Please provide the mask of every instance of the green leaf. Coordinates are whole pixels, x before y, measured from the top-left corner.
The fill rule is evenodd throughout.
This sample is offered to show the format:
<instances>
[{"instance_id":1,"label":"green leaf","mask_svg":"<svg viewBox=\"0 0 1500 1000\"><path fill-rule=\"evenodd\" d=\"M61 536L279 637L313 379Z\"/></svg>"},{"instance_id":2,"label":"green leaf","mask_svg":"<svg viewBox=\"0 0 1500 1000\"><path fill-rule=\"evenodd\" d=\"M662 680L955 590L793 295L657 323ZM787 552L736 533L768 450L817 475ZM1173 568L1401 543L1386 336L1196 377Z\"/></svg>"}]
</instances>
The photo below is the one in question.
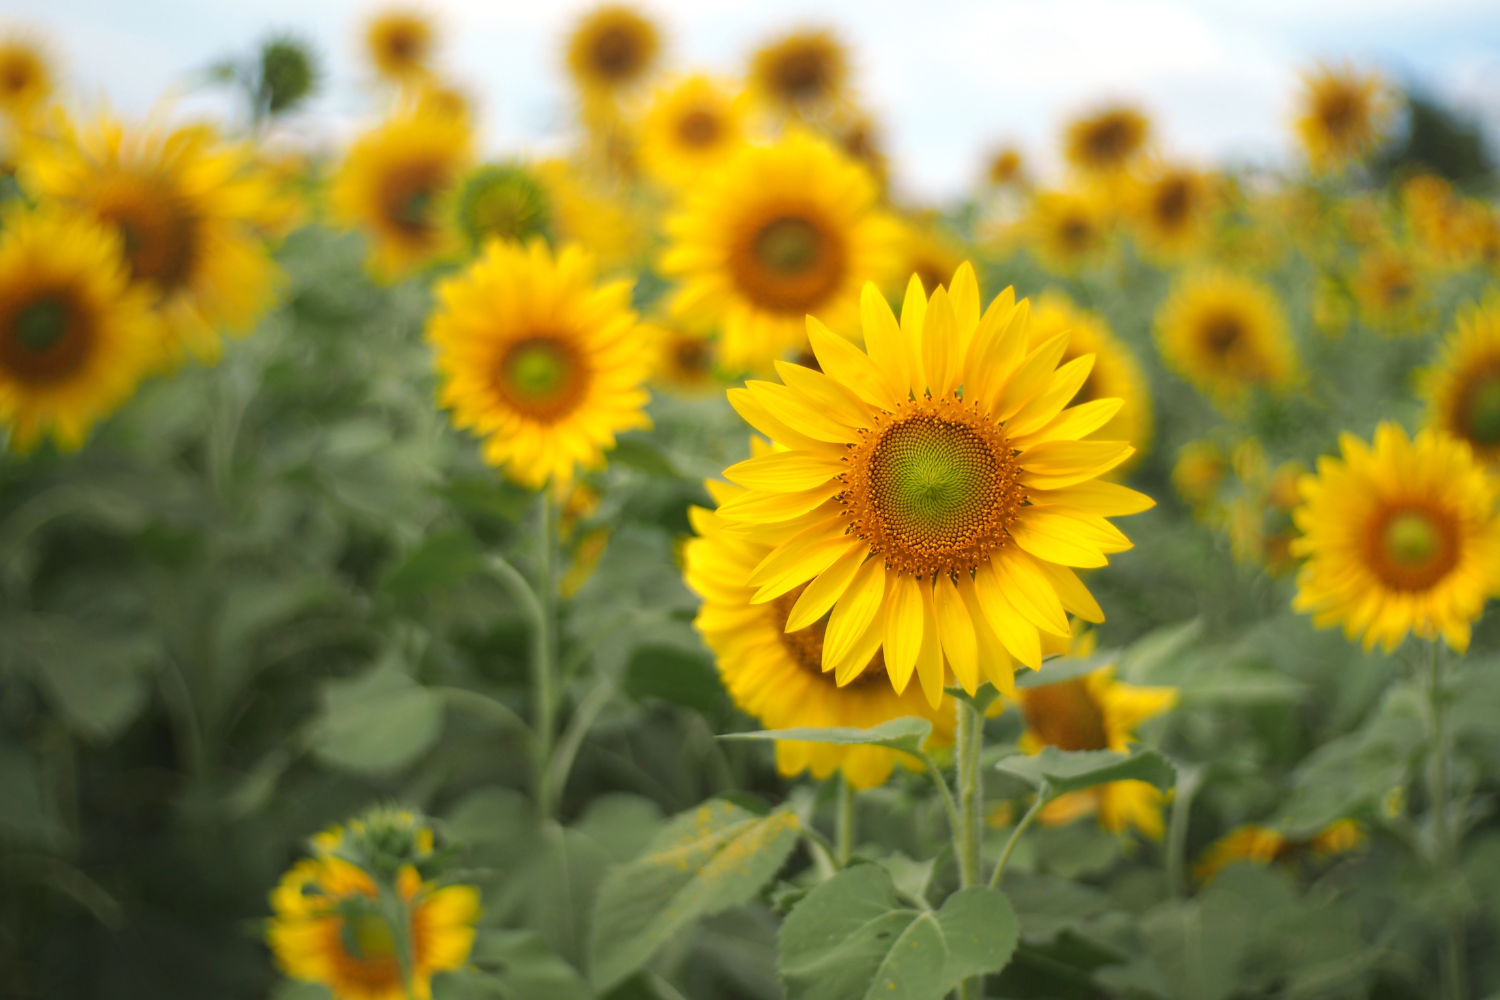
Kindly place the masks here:
<instances>
[{"instance_id":1,"label":"green leaf","mask_svg":"<svg viewBox=\"0 0 1500 1000\"><path fill-rule=\"evenodd\" d=\"M603 992L641 967L672 935L693 920L748 901L777 873L796 843L801 829L795 815L785 809L761 818L722 800L714 800L674 818L653 840L643 856L612 871L601 888L595 915L592 978L597 989Z\"/></svg>"},{"instance_id":2,"label":"green leaf","mask_svg":"<svg viewBox=\"0 0 1500 1000\"><path fill-rule=\"evenodd\" d=\"M989 682L981 683L972 696L961 687L946 688L947 693L956 698L967 702L972 706L983 716L988 709L1000 696L1000 692Z\"/></svg>"},{"instance_id":3,"label":"green leaf","mask_svg":"<svg viewBox=\"0 0 1500 1000\"><path fill-rule=\"evenodd\" d=\"M574 824L574 828L592 838L608 853L612 861L621 863L633 860L647 847L664 823L661 808L653 801L641 796L625 793L606 793L590 801L583 814Z\"/></svg>"},{"instance_id":4,"label":"green leaf","mask_svg":"<svg viewBox=\"0 0 1500 1000\"><path fill-rule=\"evenodd\" d=\"M412 681L388 660L369 673L354 679L331 681L324 686L324 713L312 742L313 750L327 762L345 769L374 774L391 773L405 766L433 745L440 733L443 721L443 698Z\"/></svg>"},{"instance_id":5,"label":"green leaf","mask_svg":"<svg viewBox=\"0 0 1500 1000\"><path fill-rule=\"evenodd\" d=\"M950 990L966 977L1000 971L1007 965L1017 945L1019 933L1017 918L1007 897L997 889L976 885L960 889L947 899L937 916L947 948L948 958L944 970L944 980Z\"/></svg>"},{"instance_id":6,"label":"green leaf","mask_svg":"<svg viewBox=\"0 0 1500 1000\"><path fill-rule=\"evenodd\" d=\"M35 757L21 750L0 746L0 842L14 845L59 848L68 840L68 833L55 809L44 794L41 769Z\"/></svg>"},{"instance_id":7,"label":"green leaf","mask_svg":"<svg viewBox=\"0 0 1500 1000\"><path fill-rule=\"evenodd\" d=\"M455 506L468 513L486 515L510 522L520 521L536 504L536 494L504 478L455 478L438 492Z\"/></svg>"},{"instance_id":8,"label":"green leaf","mask_svg":"<svg viewBox=\"0 0 1500 1000\"><path fill-rule=\"evenodd\" d=\"M635 650L627 664L624 685L625 693L636 699L655 698L693 709L712 719L724 715L726 696L711 659L705 655L663 645L648 645Z\"/></svg>"},{"instance_id":9,"label":"green leaf","mask_svg":"<svg viewBox=\"0 0 1500 1000\"><path fill-rule=\"evenodd\" d=\"M468 968L460 972L437 977L433 982L434 1000L588 1000L594 995L578 971L550 950L542 939L530 931L493 930L485 928L480 930L469 958Z\"/></svg>"},{"instance_id":10,"label":"green leaf","mask_svg":"<svg viewBox=\"0 0 1500 1000\"><path fill-rule=\"evenodd\" d=\"M1148 683L1159 670L1167 665L1201 636L1204 630L1202 619L1195 619L1154 629L1125 648L1119 658L1119 674L1121 679L1134 683Z\"/></svg>"},{"instance_id":11,"label":"green leaf","mask_svg":"<svg viewBox=\"0 0 1500 1000\"><path fill-rule=\"evenodd\" d=\"M844 745L861 744L880 746L900 751L920 757L922 744L931 732L931 721L915 717L904 717L884 723L869 729L842 727L819 728L803 727L788 729L725 734L717 738L729 740L790 740Z\"/></svg>"},{"instance_id":12,"label":"green leaf","mask_svg":"<svg viewBox=\"0 0 1500 1000\"><path fill-rule=\"evenodd\" d=\"M1298 701L1307 694L1308 685L1272 671L1243 669L1228 669L1194 675L1179 687L1180 704L1192 706L1239 706L1281 704Z\"/></svg>"},{"instance_id":13,"label":"green leaf","mask_svg":"<svg viewBox=\"0 0 1500 1000\"><path fill-rule=\"evenodd\" d=\"M1063 751L1048 745L1038 755L1019 754L1001 760L996 766L999 770L1019 778L1033 787L1040 787L1044 781L1053 796L1116 781L1141 779L1166 790L1175 782L1175 768L1155 749L1142 749L1128 755L1107 750L1093 751Z\"/></svg>"},{"instance_id":14,"label":"green leaf","mask_svg":"<svg viewBox=\"0 0 1500 1000\"><path fill-rule=\"evenodd\" d=\"M409 599L462 581L482 568L483 558L476 540L467 530L456 529L431 535L386 574L382 584L385 590L399 599Z\"/></svg>"},{"instance_id":15,"label":"green leaf","mask_svg":"<svg viewBox=\"0 0 1500 1000\"><path fill-rule=\"evenodd\" d=\"M608 460L653 476L667 478L682 478L681 474L676 468L673 463L644 438L635 436L626 436L618 439L615 448L607 454Z\"/></svg>"},{"instance_id":16,"label":"green leaf","mask_svg":"<svg viewBox=\"0 0 1500 1000\"><path fill-rule=\"evenodd\" d=\"M1064 656L1052 658L1044 662L1040 671L1027 670L1016 672L1015 681L1018 688L1034 688L1079 678L1116 662L1120 651L1111 649L1080 658Z\"/></svg>"}]
</instances>

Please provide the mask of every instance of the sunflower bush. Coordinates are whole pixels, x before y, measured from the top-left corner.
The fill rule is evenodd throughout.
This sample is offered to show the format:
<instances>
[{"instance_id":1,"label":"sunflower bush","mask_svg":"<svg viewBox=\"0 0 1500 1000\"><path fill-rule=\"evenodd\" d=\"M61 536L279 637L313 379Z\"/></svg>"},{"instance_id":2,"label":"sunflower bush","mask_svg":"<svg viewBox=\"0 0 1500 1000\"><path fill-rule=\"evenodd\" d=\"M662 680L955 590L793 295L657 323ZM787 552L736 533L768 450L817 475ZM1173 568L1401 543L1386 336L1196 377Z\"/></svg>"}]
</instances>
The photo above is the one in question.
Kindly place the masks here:
<instances>
[{"instance_id":1,"label":"sunflower bush","mask_svg":"<svg viewBox=\"0 0 1500 1000\"><path fill-rule=\"evenodd\" d=\"M16 29L0 39L0 991L7 997L544 1000L1475 998L1500 995L1500 625L1500 219L1488 170L1445 171L1414 123L1438 114L1349 63L1310 67L1296 96L1300 159L1277 170L1190 162L1165 145L1142 108L1107 101L1059 127L1060 173L1043 176L1014 144L984 152L969 196L940 207L910 201L838 32L806 25L767 39L736 68L676 65L665 28L629 5L585 11L556 52L573 85L570 143L550 159L486 157L469 100L444 67L444 26L419 10L386 10L361 27L372 113L344 142L289 143L306 100L325 80L313 47L287 34L211 68L198 82L236 95L238 113L209 123L164 106L141 121L102 113L64 92L51 43Z\"/></svg>"}]
</instances>

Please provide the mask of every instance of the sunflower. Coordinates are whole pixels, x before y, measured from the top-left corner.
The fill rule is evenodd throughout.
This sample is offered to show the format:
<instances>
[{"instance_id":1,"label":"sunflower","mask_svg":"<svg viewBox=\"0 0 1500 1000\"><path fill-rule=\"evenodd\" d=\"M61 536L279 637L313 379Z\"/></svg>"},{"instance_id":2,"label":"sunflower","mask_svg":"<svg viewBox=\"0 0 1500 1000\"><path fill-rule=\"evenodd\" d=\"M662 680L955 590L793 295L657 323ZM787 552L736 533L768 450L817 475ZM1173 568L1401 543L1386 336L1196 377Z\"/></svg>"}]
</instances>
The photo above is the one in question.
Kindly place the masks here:
<instances>
[{"instance_id":1,"label":"sunflower","mask_svg":"<svg viewBox=\"0 0 1500 1000\"><path fill-rule=\"evenodd\" d=\"M1123 400L1120 411L1110 420L1088 436L1092 439L1129 441L1137 450L1137 455L1118 469L1123 470L1148 451L1153 433L1153 417L1150 390L1141 366L1130 350L1115 334L1101 315L1081 309L1060 292L1049 292L1039 298L1031 316L1028 349L1035 349L1061 332L1069 335L1068 345L1060 362L1065 364L1085 355L1093 355L1093 368L1069 404L1080 405L1097 399L1116 398Z\"/></svg>"},{"instance_id":2,"label":"sunflower","mask_svg":"<svg viewBox=\"0 0 1500 1000\"><path fill-rule=\"evenodd\" d=\"M1156 314L1156 333L1163 360L1221 406L1237 406L1254 386L1284 390L1297 378L1297 360L1281 307L1272 289L1250 278L1224 272L1208 272L1180 281Z\"/></svg>"},{"instance_id":3,"label":"sunflower","mask_svg":"<svg viewBox=\"0 0 1500 1000\"><path fill-rule=\"evenodd\" d=\"M677 395L690 396L701 395L719 390L721 385L716 375L716 344L706 332L687 329L675 324L668 324L655 328L656 358L653 381Z\"/></svg>"},{"instance_id":4,"label":"sunflower","mask_svg":"<svg viewBox=\"0 0 1500 1000\"><path fill-rule=\"evenodd\" d=\"M1428 430L1411 439L1399 425L1384 422L1376 431L1373 449L1351 434L1341 436L1342 460L1328 456L1319 459L1317 475L1304 478L1299 485L1304 503L1292 516L1304 535L1292 543L1292 554L1308 558L1299 574L1293 609L1310 614L1318 628L1342 623L1349 639L1361 638L1367 651L1379 642L1390 652L1412 631L1422 639L1441 637L1460 653L1468 647L1472 622L1482 614L1487 598L1500 591L1500 514L1494 509L1500 484L1486 475L1467 444Z\"/></svg>"},{"instance_id":5,"label":"sunflower","mask_svg":"<svg viewBox=\"0 0 1500 1000\"><path fill-rule=\"evenodd\" d=\"M899 273L914 274L921 282L925 293L931 295L940 286L944 286L964 260L965 254L955 240L944 231L934 213L928 217L920 217L909 222L903 246L905 261Z\"/></svg>"},{"instance_id":6,"label":"sunflower","mask_svg":"<svg viewBox=\"0 0 1500 1000\"><path fill-rule=\"evenodd\" d=\"M1103 201L1094 191L1039 191L1032 199L1027 216L1021 223L1022 230L1042 262L1057 272L1073 272L1098 259L1107 245L1108 231L1108 218Z\"/></svg>"},{"instance_id":7,"label":"sunflower","mask_svg":"<svg viewBox=\"0 0 1500 1000\"><path fill-rule=\"evenodd\" d=\"M1114 679L1114 665L1108 665L1081 677L1050 684L1017 688L1017 700L1027 727L1019 743L1021 750L1034 754L1050 745L1066 751L1129 750L1138 725L1171 709L1177 702L1176 688L1131 686ZM1162 837L1162 792L1149 782L1128 779L1058 796L1044 807L1037 818L1046 825L1062 825L1094 813L1103 827L1118 834L1132 827L1154 840ZM1096 634L1077 627L1070 642L1065 641L1068 655L1085 658L1095 652Z\"/></svg>"},{"instance_id":8,"label":"sunflower","mask_svg":"<svg viewBox=\"0 0 1500 1000\"><path fill-rule=\"evenodd\" d=\"M995 187L1018 186L1024 184L1026 175L1024 156L1015 146L1006 146L992 153L985 165L984 177L988 184Z\"/></svg>"},{"instance_id":9,"label":"sunflower","mask_svg":"<svg viewBox=\"0 0 1500 1000\"><path fill-rule=\"evenodd\" d=\"M901 234L899 223L878 208L875 186L864 169L848 161L825 142L797 131L768 147L748 146L697 186L664 225L672 244L661 260L662 273L681 282L671 304L675 316L693 325L720 326L723 362L730 368L765 369L774 358L805 346L804 317L815 312L837 330L850 330L857 321L860 284L871 279L881 283L896 271Z\"/></svg>"},{"instance_id":10,"label":"sunflower","mask_svg":"<svg viewBox=\"0 0 1500 1000\"><path fill-rule=\"evenodd\" d=\"M550 199L541 180L526 167L518 164L494 164L481 167L469 174L456 189L450 216L471 251L476 252L492 238L524 243L535 237L545 238L549 233L551 217Z\"/></svg>"},{"instance_id":11,"label":"sunflower","mask_svg":"<svg viewBox=\"0 0 1500 1000\"><path fill-rule=\"evenodd\" d=\"M1399 333L1419 330L1425 325L1428 285L1414 258L1404 249L1388 244L1367 250L1361 257L1358 270L1352 282L1361 317L1365 324L1382 332Z\"/></svg>"},{"instance_id":12,"label":"sunflower","mask_svg":"<svg viewBox=\"0 0 1500 1000\"><path fill-rule=\"evenodd\" d=\"M163 355L174 362L187 352L206 362L216 360L222 349L220 332L247 333L272 303L281 278L261 235L283 201L247 147L222 143L211 127L195 125L171 130L159 124L133 131L106 117L81 130L63 117L55 134L34 137L23 150L20 171L24 186L37 197L86 212L114 227L121 236L132 281L150 290L164 321Z\"/></svg>"},{"instance_id":13,"label":"sunflower","mask_svg":"<svg viewBox=\"0 0 1500 1000\"><path fill-rule=\"evenodd\" d=\"M579 89L589 96L612 95L644 81L653 69L660 53L661 41L657 27L636 9L629 6L608 4L594 9L580 20L568 40L566 59L568 69Z\"/></svg>"},{"instance_id":14,"label":"sunflower","mask_svg":"<svg viewBox=\"0 0 1500 1000\"><path fill-rule=\"evenodd\" d=\"M881 130L875 119L862 113L840 115L827 125L825 129L845 155L855 162L862 164L868 170L882 195L887 191L890 171L889 160L885 152Z\"/></svg>"},{"instance_id":15,"label":"sunflower","mask_svg":"<svg viewBox=\"0 0 1500 1000\"><path fill-rule=\"evenodd\" d=\"M772 730L799 727L871 727L899 717L923 717L932 722L934 743L951 744L955 717L949 697L931 707L913 686L898 695L887 680L880 650L867 655L840 684L824 669L823 647L828 624L826 615L790 633L785 626L806 587L801 585L767 602L754 603L758 588L749 582L775 546L738 537L734 527L706 509L693 507L689 514L698 536L687 543L684 553L686 584L704 599L694 624L715 656L720 675L736 705ZM884 748L776 741L777 770L788 778L809 769L815 778L827 778L836 768L856 789L883 785L897 761L912 766L906 755ZM707 485L717 504L726 503L746 492L728 484L711 482ZM770 447L758 446L752 452L760 458L772 453Z\"/></svg>"},{"instance_id":16,"label":"sunflower","mask_svg":"<svg viewBox=\"0 0 1500 1000\"><path fill-rule=\"evenodd\" d=\"M620 269L638 262L647 251L652 236L650 219L637 205L620 196L619 192L568 161L553 159L537 164L536 171L546 190L552 207L553 237L559 243L575 243L595 256L601 268L608 270Z\"/></svg>"},{"instance_id":17,"label":"sunflower","mask_svg":"<svg viewBox=\"0 0 1500 1000\"><path fill-rule=\"evenodd\" d=\"M640 158L645 172L667 188L681 188L691 185L708 169L723 163L746 139L746 127L743 103L727 86L703 74L688 77L659 92L645 116L641 132Z\"/></svg>"},{"instance_id":18,"label":"sunflower","mask_svg":"<svg viewBox=\"0 0 1500 1000\"><path fill-rule=\"evenodd\" d=\"M130 397L146 369L159 358L161 335L147 291L130 283L117 233L95 221L49 207L29 212L13 208L4 214L0 238L0 421L16 451L30 451L45 433L62 448L71 450L81 446L92 426Z\"/></svg>"},{"instance_id":19,"label":"sunflower","mask_svg":"<svg viewBox=\"0 0 1500 1000\"><path fill-rule=\"evenodd\" d=\"M1363 827L1354 819L1340 819L1329 825L1310 839L1302 840L1290 839L1278 831L1252 824L1238 827L1211 845L1195 869L1195 876L1203 883L1210 881L1226 866L1237 861L1250 861L1264 866L1273 863L1294 864L1305 858L1320 860L1334 855L1354 852L1367 839Z\"/></svg>"},{"instance_id":20,"label":"sunflower","mask_svg":"<svg viewBox=\"0 0 1500 1000\"><path fill-rule=\"evenodd\" d=\"M461 118L431 114L403 114L356 138L334 178L330 195L333 217L341 224L366 231L373 241L369 260L376 273L385 280L395 280L457 248L453 232L443 224L441 207L456 189L471 156L472 134L468 124Z\"/></svg>"},{"instance_id":21,"label":"sunflower","mask_svg":"<svg viewBox=\"0 0 1500 1000\"><path fill-rule=\"evenodd\" d=\"M45 50L37 41L21 35L14 34L0 39L0 111L18 121L27 119L51 98L54 88L54 74Z\"/></svg>"},{"instance_id":22,"label":"sunflower","mask_svg":"<svg viewBox=\"0 0 1500 1000\"><path fill-rule=\"evenodd\" d=\"M1303 75L1304 90L1301 96L1296 130L1313 170L1320 173L1336 170L1360 158L1376 146L1391 117L1391 108L1382 81L1374 74L1359 74L1350 66L1337 67L1322 66Z\"/></svg>"},{"instance_id":23,"label":"sunflower","mask_svg":"<svg viewBox=\"0 0 1500 1000\"><path fill-rule=\"evenodd\" d=\"M1491 292L1480 305L1472 305L1458 313L1456 329L1448 336L1441 359L1424 376L1424 393L1428 406L1428 425L1434 429L1469 444L1478 459L1493 468L1500 468L1500 295Z\"/></svg>"},{"instance_id":24,"label":"sunflower","mask_svg":"<svg viewBox=\"0 0 1500 1000\"><path fill-rule=\"evenodd\" d=\"M1006 291L982 317L973 267L966 264L928 300L915 276L908 287L900 325L876 286L866 283L860 301L867 354L810 317L807 329L821 372L778 361L776 367L786 384L752 381L729 392L730 402L749 423L789 450L749 459L724 474L749 490L719 506L717 514L743 539L773 547L751 577L756 603L771 601L807 583L791 610L786 628L795 632L832 611L820 658L841 684L850 682L880 648L890 681L900 694L916 672L930 705L941 702L946 663L965 690L974 691L983 675L1003 690L1012 689L1013 659L1039 669L1042 631L1067 636L1066 610L1097 622L1103 614L1070 567L1101 566L1131 544L1105 517L1147 509L1151 499L1117 485L1092 481L1132 455L1129 443L1079 441L1114 416L1122 402L1108 399L1064 409L1088 375L1093 359L1085 357L1053 371L1068 343L1065 335L1027 351L1028 306Z\"/></svg>"},{"instance_id":25,"label":"sunflower","mask_svg":"<svg viewBox=\"0 0 1500 1000\"><path fill-rule=\"evenodd\" d=\"M530 488L541 488L549 479L559 488L570 482L577 467L599 468L618 431L650 425L642 409L649 397L641 386L652 366L630 307L630 282L595 286L593 260L581 249L568 248L555 258L540 239L527 247L494 241L465 272L437 286L438 307L428 321L427 336L435 349L442 405L452 410L453 423L485 438L484 458Z\"/></svg>"},{"instance_id":26,"label":"sunflower","mask_svg":"<svg viewBox=\"0 0 1500 1000\"><path fill-rule=\"evenodd\" d=\"M752 93L768 106L780 112L793 115L814 115L838 105L843 99L849 73L847 51L832 32L827 30L798 30L780 37L754 52L749 71L749 82Z\"/></svg>"},{"instance_id":27,"label":"sunflower","mask_svg":"<svg viewBox=\"0 0 1500 1000\"><path fill-rule=\"evenodd\" d=\"M1075 120L1067 126L1064 137L1064 152L1068 163L1086 175L1105 177L1116 176L1132 165L1150 140L1150 121L1134 107L1116 106L1103 109L1092 115Z\"/></svg>"},{"instance_id":28,"label":"sunflower","mask_svg":"<svg viewBox=\"0 0 1500 1000\"><path fill-rule=\"evenodd\" d=\"M1181 497L1201 516L1216 504L1220 487L1225 481L1230 470L1229 462L1221 446L1213 440L1199 440L1190 442L1182 446L1172 473L1173 483Z\"/></svg>"},{"instance_id":29,"label":"sunflower","mask_svg":"<svg viewBox=\"0 0 1500 1000\"><path fill-rule=\"evenodd\" d=\"M1445 179L1426 174L1419 174L1404 181L1400 190L1402 212L1409 232L1426 259L1438 267L1458 268L1469 264L1475 251L1468 206Z\"/></svg>"},{"instance_id":30,"label":"sunflower","mask_svg":"<svg viewBox=\"0 0 1500 1000\"><path fill-rule=\"evenodd\" d=\"M1163 166L1154 170L1134 186L1130 195L1130 212L1137 237L1148 252L1157 257L1172 260L1188 257L1200 246L1207 235L1214 198L1213 188L1205 175L1186 167Z\"/></svg>"},{"instance_id":31,"label":"sunflower","mask_svg":"<svg viewBox=\"0 0 1500 1000\"><path fill-rule=\"evenodd\" d=\"M380 75L393 82L410 83L426 77L430 72L430 63L435 49L436 33L431 18L419 11L402 9L383 12L370 21L366 29L366 52L371 63Z\"/></svg>"}]
</instances>

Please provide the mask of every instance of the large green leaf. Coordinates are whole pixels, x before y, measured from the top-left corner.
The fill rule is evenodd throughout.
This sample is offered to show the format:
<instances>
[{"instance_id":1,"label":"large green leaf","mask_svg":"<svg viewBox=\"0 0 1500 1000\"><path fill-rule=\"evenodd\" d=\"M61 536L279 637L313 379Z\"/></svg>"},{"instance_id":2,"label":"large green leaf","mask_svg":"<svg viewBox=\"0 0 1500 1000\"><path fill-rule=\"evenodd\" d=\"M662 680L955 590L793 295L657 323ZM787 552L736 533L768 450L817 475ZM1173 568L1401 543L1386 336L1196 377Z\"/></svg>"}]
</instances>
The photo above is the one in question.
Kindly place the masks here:
<instances>
[{"instance_id":1,"label":"large green leaf","mask_svg":"<svg viewBox=\"0 0 1500 1000\"><path fill-rule=\"evenodd\" d=\"M593 993L580 973L550 950L542 939L530 932L482 929L476 938L466 970L436 978L433 983L434 1000L581 1000L591 1000Z\"/></svg>"},{"instance_id":2,"label":"large green leaf","mask_svg":"<svg viewBox=\"0 0 1500 1000\"><path fill-rule=\"evenodd\" d=\"M762 818L722 800L714 800L674 818L654 839L643 856L612 871L601 888L595 916L592 979L601 993L636 971L675 933L694 919L749 901L779 869L797 842L800 830L796 815L783 809Z\"/></svg>"},{"instance_id":3,"label":"large green leaf","mask_svg":"<svg viewBox=\"0 0 1500 1000\"><path fill-rule=\"evenodd\" d=\"M789 740L847 745L856 744L874 745L897 750L914 755L920 755L922 745L933 728L930 721L915 717L906 717L893 720L868 729L842 727L814 728L810 727L726 734L718 738L729 740Z\"/></svg>"},{"instance_id":4,"label":"large green leaf","mask_svg":"<svg viewBox=\"0 0 1500 1000\"><path fill-rule=\"evenodd\" d=\"M1017 754L1003 759L996 765L999 770L1019 778L1034 787L1040 787L1045 782L1051 795L1059 795L1115 781L1143 780L1163 789L1171 787L1175 780L1175 768L1154 749L1142 749L1128 755L1111 751L1063 751L1049 745L1036 755Z\"/></svg>"},{"instance_id":5,"label":"large green leaf","mask_svg":"<svg viewBox=\"0 0 1500 1000\"><path fill-rule=\"evenodd\" d=\"M324 713L311 744L319 757L341 768L366 773L389 773L404 767L433 745L442 728L444 699L413 681L388 660L371 672L353 679L329 682L324 689Z\"/></svg>"}]
</instances>

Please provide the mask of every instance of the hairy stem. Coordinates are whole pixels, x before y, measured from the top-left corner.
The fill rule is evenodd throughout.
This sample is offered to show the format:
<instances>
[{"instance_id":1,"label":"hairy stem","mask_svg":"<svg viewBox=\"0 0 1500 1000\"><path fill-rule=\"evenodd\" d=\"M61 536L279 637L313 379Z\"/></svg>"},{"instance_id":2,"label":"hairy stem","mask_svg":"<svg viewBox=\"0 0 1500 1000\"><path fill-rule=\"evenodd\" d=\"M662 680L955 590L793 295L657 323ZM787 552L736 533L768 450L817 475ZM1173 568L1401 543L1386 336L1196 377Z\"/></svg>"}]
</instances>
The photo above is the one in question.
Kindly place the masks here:
<instances>
[{"instance_id":1,"label":"hairy stem","mask_svg":"<svg viewBox=\"0 0 1500 1000\"><path fill-rule=\"evenodd\" d=\"M959 794L958 827L955 831L955 850L959 861L961 884L965 887L982 884L981 856L983 791L980 763L983 740L983 717L973 704L963 699L956 699L958 703L958 729L956 750ZM973 976L960 981L958 993L961 1000L978 1000L983 994L983 976Z\"/></svg>"},{"instance_id":2,"label":"hairy stem","mask_svg":"<svg viewBox=\"0 0 1500 1000\"><path fill-rule=\"evenodd\" d=\"M839 783L836 822L836 844L835 861L840 868L846 867L850 862L855 834L855 790L841 771L837 779Z\"/></svg>"}]
</instances>

